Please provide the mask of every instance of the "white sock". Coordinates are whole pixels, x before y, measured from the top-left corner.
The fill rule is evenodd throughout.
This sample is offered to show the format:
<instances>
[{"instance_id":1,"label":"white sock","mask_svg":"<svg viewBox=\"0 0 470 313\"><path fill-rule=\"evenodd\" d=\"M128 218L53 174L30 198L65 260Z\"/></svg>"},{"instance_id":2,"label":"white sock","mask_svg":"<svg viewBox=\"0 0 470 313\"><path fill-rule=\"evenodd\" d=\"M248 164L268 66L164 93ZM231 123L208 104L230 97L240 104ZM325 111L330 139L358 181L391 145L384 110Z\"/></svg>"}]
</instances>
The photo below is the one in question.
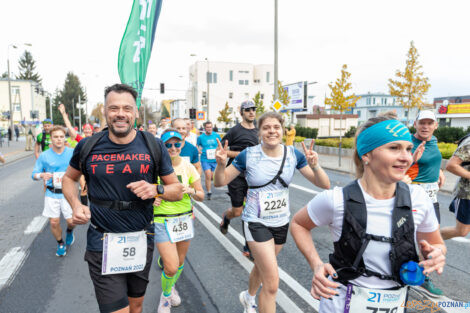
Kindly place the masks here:
<instances>
[{"instance_id":1,"label":"white sock","mask_svg":"<svg viewBox=\"0 0 470 313\"><path fill-rule=\"evenodd\" d=\"M246 302L253 303L255 302L256 294L255 296L251 296L248 291L248 289L245 293L245 299L248 301Z\"/></svg>"}]
</instances>

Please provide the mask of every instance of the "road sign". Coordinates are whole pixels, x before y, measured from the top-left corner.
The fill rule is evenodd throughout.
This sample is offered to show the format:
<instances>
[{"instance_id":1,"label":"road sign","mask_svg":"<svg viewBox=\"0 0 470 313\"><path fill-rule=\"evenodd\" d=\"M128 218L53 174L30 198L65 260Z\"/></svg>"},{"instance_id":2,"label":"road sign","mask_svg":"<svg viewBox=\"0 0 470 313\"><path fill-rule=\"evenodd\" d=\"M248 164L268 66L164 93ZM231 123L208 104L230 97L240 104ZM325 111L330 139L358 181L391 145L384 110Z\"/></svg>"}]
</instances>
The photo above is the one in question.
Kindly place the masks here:
<instances>
[{"instance_id":1,"label":"road sign","mask_svg":"<svg viewBox=\"0 0 470 313\"><path fill-rule=\"evenodd\" d=\"M203 111L197 111L196 119L200 121L205 120L205 112Z\"/></svg>"},{"instance_id":2,"label":"road sign","mask_svg":"<svg viewBox=\"0 0 470 313\"><path fill-rule=\"evenodd\" d=\"M282 103L278 100L277 100L272 104L274 105L272 105L276 112L279 112L283 106Z\"/></svg>"}]
</instances>

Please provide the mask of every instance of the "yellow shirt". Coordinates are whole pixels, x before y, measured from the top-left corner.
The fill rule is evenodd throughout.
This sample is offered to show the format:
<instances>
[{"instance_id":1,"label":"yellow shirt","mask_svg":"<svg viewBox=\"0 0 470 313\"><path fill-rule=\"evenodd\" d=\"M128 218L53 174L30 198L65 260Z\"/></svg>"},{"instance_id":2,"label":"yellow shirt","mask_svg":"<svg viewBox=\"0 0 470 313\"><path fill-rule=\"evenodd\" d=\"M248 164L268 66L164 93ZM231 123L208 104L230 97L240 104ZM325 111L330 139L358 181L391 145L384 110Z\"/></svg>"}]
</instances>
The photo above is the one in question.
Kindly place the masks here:
<instances>
[{"instance_id":1,"label":"yellow shirt","mask_svg":"<svg viewBox=\"0 0 470 313\"><path fill-rule=\"evenodd\" d=\"M288 146L293 145L295 136L296 134L296 130L294 129L290 130L287 131L286 142L286 146Z\"/></svg>"}]
</instances>

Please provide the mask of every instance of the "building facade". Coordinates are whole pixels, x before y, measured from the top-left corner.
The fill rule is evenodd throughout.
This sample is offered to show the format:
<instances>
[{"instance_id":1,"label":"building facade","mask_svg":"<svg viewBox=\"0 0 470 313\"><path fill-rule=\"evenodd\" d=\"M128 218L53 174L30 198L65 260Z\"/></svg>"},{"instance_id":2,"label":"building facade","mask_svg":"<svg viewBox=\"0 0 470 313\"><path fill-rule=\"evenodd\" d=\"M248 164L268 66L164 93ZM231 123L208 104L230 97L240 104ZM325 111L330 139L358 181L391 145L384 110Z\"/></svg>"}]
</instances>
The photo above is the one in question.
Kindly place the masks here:
<instances>
[{"instance_id":1,"label":"building facade","mask_svg":"<svg viewBox=\"0 0 470 313\"><path fill-rule=\"evenodd\" d=\"M353 126L357 128L358 122L358 115L356 114L297 114L297 124L303 127L316 128L318 129L318 137L340 137L340 131L342 135Z\"/></svg>"},{"instance_id":2,"label":"building facade","mask_svg":"<svg viewBox=\"0 0 470 313\"><path fill-rule=\"evenodd\" d=\"M440 126L462 127L466 128L470 126L470 94L465 96L454 96L434 98L433 104L437 111L436 117Z\"/></svg>"},{"instance_id":3,"label":"building facade","mask_svg":"<svg viewBox=\"0 0 470 313\"><path fill-rule=\"evenodd\" d=\"M225 107L226 102L232 110L231 118L233 122L231 126L241 119L239 113L240 104L244 101L253 99L256 93L260 92L266 111L271 103L274 87L274 69L273 65L257 65L246 63L218 62L211 61L198 61L190 66L189 73L190 85L187 95L187 107L206 112L206 119L216 123L219 116L219 112Z\"/></svg>"},{"instance_id":4,"label":"building facade","mask_svg":"<svg viewBox=\"0 0 470 313\"><path fill-rule=\"evenodd\" d=\"M171 119L180 118L184 118L189 117L189 108L188 108L186 99L177 99L172 101L170 105L170 117Z\"/></svg>"},{"instance_id":5,"label":"building facade","mask_svg":"<svg viewBox=\"0 0 470 313\"><path fill-rule=\"evenodd\" d=\"M11 98L13 109L13 120L16 125L23 122L40 121L46 118L46 97L37 91L37 83L33 81L23 80L15 80L11 79ZM0 78L0 127L9 127L9 121L8 116L10 111L8 87L8 79L4 78ZM34 120L32 113L36 113Z\"/></svg>"},{"instance_id":6,"label":"building facade","mask_svg":"<svg viewBox=\"0 0 470 313\"><path fill-rule=\"evenodd\" d=\"M361 98L356 102L356 106L349 113L357 114L359 124L364 122L371 117L375 117L381 113L388 111L392 111L396 112L398 120L406 124L406 123L410 124L414 121L418 113L418 108L413 108L409 110L409 117L408 115L408 111L401 106L398 101L396 97L387 94L381 93L368 93L359 95Z\"/></svg>"}]
</instances>

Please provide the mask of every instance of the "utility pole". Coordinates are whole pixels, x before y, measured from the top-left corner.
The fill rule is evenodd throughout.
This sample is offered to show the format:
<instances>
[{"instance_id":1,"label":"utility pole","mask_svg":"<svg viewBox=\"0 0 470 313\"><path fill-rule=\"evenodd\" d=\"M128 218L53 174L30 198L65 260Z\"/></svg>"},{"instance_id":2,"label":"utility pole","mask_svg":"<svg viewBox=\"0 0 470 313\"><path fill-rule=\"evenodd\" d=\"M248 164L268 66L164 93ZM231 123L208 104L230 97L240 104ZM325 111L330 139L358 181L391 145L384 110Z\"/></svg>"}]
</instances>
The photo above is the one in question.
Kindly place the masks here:
<instances>
[{"instance_id":1,"label":"utility pole","mask_svg":"<svg viewBox=\"0 0 470 313\"><path fill-rule=\"evenodd\" d=\"M9 53L8 51L7 61L8 79L8 89L9 97L10 115L10 124L11 134L12 134L11 138L13 138L14 131L13 114L14 113L13 108L11 96L11 85L10 70ZM15 47L16 49L16 46L12 46ZM10 47L9 45L8 48Z\"/></svg>"},{"instance_id":2,"label":"utility pole","mask_svg":"<svg viewBox=\"0 0 470 313\"><path fill-rule=\"evenodd\" d=\"M78 101L79 117L79 133L82 129L81 124L81 99L79 94Z\"/></svg>"},{"instance_id":3,"label":"utility pole","mask_svg":"<svg viewBox=\"0 0 470 313\"><path fill-rule=\"evenodd\" d=\"M210 113L209 106L209 91L210 85L209 76L210 78L209 62L208 58L205 58L207 62L207 76L206 74L207 86L206 102L207 108L207 121L211 120L210 119L210 118L209 111Z\"/></svg>"},{"instance_id":4,"label":"utility pole","mask_svg":"<svg viewBox=\"0 0 470 313\"><path fill-rule=\"evenodd\" d=\"M278 91L278 0L275 0L275 4L274 23L274 100L277 100L279 96Z\"/></svg>"}]
</instances>

